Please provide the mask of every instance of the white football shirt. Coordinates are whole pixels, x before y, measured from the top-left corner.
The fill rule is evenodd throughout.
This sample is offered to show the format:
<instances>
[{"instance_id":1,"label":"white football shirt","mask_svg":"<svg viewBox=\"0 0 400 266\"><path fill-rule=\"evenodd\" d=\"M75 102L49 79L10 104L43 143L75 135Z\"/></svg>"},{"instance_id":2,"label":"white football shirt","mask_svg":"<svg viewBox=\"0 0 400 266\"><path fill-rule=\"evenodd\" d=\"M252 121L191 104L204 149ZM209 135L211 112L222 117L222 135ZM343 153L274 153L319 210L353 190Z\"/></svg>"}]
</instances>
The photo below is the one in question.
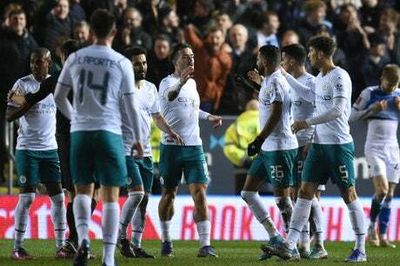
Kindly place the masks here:
<instances>
[{"instance_id":1,"label":"white football shirt","mask_svg":"<svg viewBox=\"0 0 400 266\"><path fill-rule=\"evenodd\" d=\"M79 50L69 56L65 64L58 80L61 85L72 87L74 96L73 103L73 111L71 123L71 132L78 131L85 131L104 130L121 135L121 125L120 102L123 94L133 94L135 85L133 69L131 62L126 58L109 47L100 45L92 45Z\"/></svg>"}]
</instances>

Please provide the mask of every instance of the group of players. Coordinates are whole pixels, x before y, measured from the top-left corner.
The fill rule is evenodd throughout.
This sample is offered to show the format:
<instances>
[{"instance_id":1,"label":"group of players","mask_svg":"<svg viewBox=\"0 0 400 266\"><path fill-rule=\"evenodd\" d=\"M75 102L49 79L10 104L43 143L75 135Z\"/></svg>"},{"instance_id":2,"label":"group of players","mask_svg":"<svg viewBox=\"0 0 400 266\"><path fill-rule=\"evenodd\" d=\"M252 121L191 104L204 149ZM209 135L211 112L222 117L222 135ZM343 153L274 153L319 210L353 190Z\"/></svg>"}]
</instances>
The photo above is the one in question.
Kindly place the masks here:
<instances>
[{"instance_id":1,"label":"group of players","mask_svg":"<svg viewBox=\"0 0 400 266\"><path fill-rule=\"evenodd\" d=\"M155 258L141 248L146 209L152 184L152 167L150 141L150 122L152 118L163 133L161 144L160 172L163 190L158 209L161 229L161 255L173 256L170 227L174 211L173 203L183 174L195 204L194 216L200 241L199 257L218 257L210 242L210 224L206 198L206 191L209 180L199 132L199 119L209 120L215 128L222 124L222 118L199 110L200 102L194 79L194 53L188 44L180 44L174 47L170 57L176 71L162 80L158 92L153 84L145 80L147 68L145 51L139 48L129 48L123 56L110 48L116 32L114 18L107 10L96 10L91 18L91 29L95 38L94 44L81 49L72 41L67 41L62 48L62 61L66 60L60 73L49 77L48 73L51 57L48 49L38 48L31 56L31 75L19 79L11 90L7 115L9 121L20 117L16 154L18 180L20 184L19 200L15 213L15 237L12 255L13 259L33 259L23 247L24 234L27 226L29 208L35 197L35 186L40 182L45 184L51 200L51 215L54 226L56 242L56 257L65 258L74 255L73 265L86 265L91 257L89 231L91 214L96 204L96 183L100 185L100 195L103 201L103 265L115 265L114 253L117 243L123 256ZM369 119L366 152L376 190L371 209L370 237L376 244L391 245L387 240L386 231L390 215L390 204L398 177L399 152L396 135L400 100L397 88L400 78L399 67L389 64L383 71L380 86L367 88L351 109L351 81L346 71L334 65L331 58L336 46L330 37L317 37L310 40L308 46L311 65L321 70L316 78L305 71L306 50L300 45L291 45L281 49L268 45L261 47L257 57L257 70L249 72L249 78L262 85L259 95L261 132L248 147L249 156L256 156L249 171L241 195L258 221L264 226L269 236L269 241L264 245L262 259L267 259L273 255L290 260L303 258L320 259L329 257L323 243L322 212L317 198L319 188L330 178L339 188L348 209L356 240L355 247L346 262L366 262L364 214L355 189L354 161L354 148L348 120ZM273 185L277 205L280 210L288 236L286 240L278 232L258 194L258 189L266 181ZM68 206L65 209L57 147L60 155L64 185L70 193ZM121 211L118 203L120 187L128 185L128 197ZM308 220L312 221L315 244L310 251L310 228ZM127 240L127 227L131 221L133 229L132 240ZM68 221L70 240L64 240ZM379 238L376 232L375 223L379 215Z\"/></svg>"}]
</instances>

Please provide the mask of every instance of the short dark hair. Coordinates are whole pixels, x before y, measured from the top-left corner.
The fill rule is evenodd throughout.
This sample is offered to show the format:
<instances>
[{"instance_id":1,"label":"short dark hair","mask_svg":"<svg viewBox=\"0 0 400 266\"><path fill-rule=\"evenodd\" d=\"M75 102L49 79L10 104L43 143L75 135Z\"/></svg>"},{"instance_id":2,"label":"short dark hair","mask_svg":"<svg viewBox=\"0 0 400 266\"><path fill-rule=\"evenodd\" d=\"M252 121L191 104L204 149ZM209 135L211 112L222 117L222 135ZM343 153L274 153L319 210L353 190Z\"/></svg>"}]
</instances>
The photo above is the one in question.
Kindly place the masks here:
<instances>
[{"instance_id":1,"label":"short dark hair","mask_svg":"<svg viewBox=\"0 0 400 266\"><path fill-rule=\"evenodd\" d=\"M22 14L26 15L26 13L24 9L20 7L13 9L9 12L8 17L9 18L10 18L15 15L18 15Z\"/></svg>"},{"instance_id":2,"label":"short dark hair","mask_svg":"<svg viewBox=\"0 0 400 266\"><path fill-rule=\"evenodd\" d=\"M180 50L182 50L188 48L192 49L192 46L190 44L186 43L180 43L174 46L170 55L170 59L173 63L176 58L176 57Z\"/></svg>"},{"instance_id":3,"label":"short dark hair","mask_svg":"<svg viewBox=\"0 0 400 266\"><path fill-rule=\"evenodd\" d=\"M156 35L154 39L154 43L158 40L164 41L168 42L171 46L171 39L168 35L164 34L159 34L157 35Z\"/></svg>"},{"instance_id":4,"label":"short dark hair","mask_svg":"<svg viewBox=\"0 0 400 266\"><path fill-rule=\"evenodd\" d=\"M98 9L93 12L93 13L90 20L90 26L92 30L97 38L104 38L108 36L111 32L113 29L116 22L115 16L107 10L105 9Z\"/></svg>"},{"instance_id":5,"label":"short dark hair","mask_svg":"<svg viewBox=\"0 0 400 266\"><path fill-rule=\"evenodd\" d=\"M281 52L284 53L294 59L298 64L303 65L304 65L306 60L307 54L306 50L303 45L297 44L292 44L286 46L281 49Z\"/></svg>"},{"instance_id":6,"label":"short dark hair","mask_svg":"<svg viewBox=\"0 0 400 266\"><path fill-rule=\"evenodd\" d=\"M126 49L125 49L123 53L125 56L126 57L131 60L134 56L142 55L142 54L146 56L147 55L146 50L140 47L130 47Z\"/></svg>"},{"instance_id":7,"label":"short dark hair","mask_svg":"<svg viewBox=\"0 0 400 266\"><path fill-rule=\"evenodd\" d=\"M80 45L79 41L71 39L67 39L62 45L61 47L61 51L64 55L66 59L70 54L71 54L75 52L81 48L82 48L81 43Z\"/></svg>"},{"instance_id":8,"label":"short dark hair","mask_svg":"<svg viewBox=\"0 0 400 266\"><path fill-rule=\"evenodd\" d=\"M336 44L333 38L324 36L317 36L312 38L311 38L307 44L308 48L312 47L317 50L322 52L326 55L328 56L332 56L334 53L336 48Z\"/></svg>"},{"instance_id":9,"label":"short dark hair","mask_svg":"<svg viewBox=\"0 0 400 266\"><path fill-rule=\"evenodd\" d=\"M31 57L30 55L31 59L34 55L45 56L49 56L51 60L51 55L50 50L44 47L37 47L39 48L35 48L31 53Z\"/></svg>"},{"instance_id":10,"label":"short dark hair","mask_svg":"<svg viewBox=\"0 0 400 266\"><path fill-rule=\"evenodd\" d=\"M275 67L279 65L281 61L281 56L279 48L273 45L264 45L259 49L259 53L266 59L268 63Z\"/></svg>"}]
</instances>

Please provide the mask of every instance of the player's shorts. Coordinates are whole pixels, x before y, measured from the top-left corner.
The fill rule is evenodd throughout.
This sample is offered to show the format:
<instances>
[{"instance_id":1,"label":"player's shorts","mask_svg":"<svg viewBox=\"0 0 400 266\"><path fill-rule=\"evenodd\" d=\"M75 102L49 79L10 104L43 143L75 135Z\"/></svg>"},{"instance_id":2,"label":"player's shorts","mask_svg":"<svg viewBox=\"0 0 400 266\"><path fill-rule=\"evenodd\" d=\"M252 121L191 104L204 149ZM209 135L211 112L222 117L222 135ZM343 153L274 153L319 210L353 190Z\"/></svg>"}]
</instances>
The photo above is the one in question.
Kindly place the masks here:
<instances>
[{"instance_id":1,"label":"player's shorts","mask_svg":"<svg viewBox=\"0 0 400 266\"><path fill-rule=\"evenodd\" d=\"M16 161L18 180L20 187L36 186L39 183L49 184L50 183L57 183L61 182L60 164L58 155L57 150L36 151L30 150L16 150L16 156L15 154Z\"/></svg>"},{"instance_id":2,"label":"player's shorts","mask_svg":"<svg viewBox=\"0 0 400 266\"><path fill-rule=\"evenodd\" d=\"M333 183L337 184L341 188L346 189L355 185L354 155L354 145L352 141L351 143L341 144L312 144L304 164L302 179L303 182L310 182L318 184L325 184L330 177Z\"/></svg>"},{"instance_id":3,"label":"player's shorts","mask_svg":"<svg viewBox=\"0 0 400 266\"><path fill-rule=\"evenodd\" d=\"M202 146L189 146L167 145L160 144L160 181L165 188L175 188L180 183L182 176L182 171L183 173L186 184L192 184L196 183L201 184L208 184L209 180L207 165Z\"/></svg>"},{"instance_id":4,"label":"player's shorts","mask_svg":"<svg viewBox=\"0 0 400 266\"><path fill-rule=\"evenodd\" d=\"M387 178L388 182L395 183L397 184L399 182L400 174L400 153L398 144L389 143L387 144L366 144L365 149L365 153L368 164L370 177L383 176Z\"/></svg>"},{"instance_id":5,"label":"player's shorts","mask_svg":"<svg viewBox=\"0 0 400 266\"><path fill-rule=\"evenodd\" d=\"M86 185L97 182L96 180L103 186L116 186L120 187L126 185L127 171L122 139L123 136L102 130L96 131L76 131L71 133L71 149L70 160L71 172L73 179L75 185Z\"/></svg>"},{"instance_id":6,"label":"player's shorts","mask_svg":"<svg viewBox=\"0 0 400 266\"><path fill-rule=\"evenodd\" d=\"M293 172L294 164L298 149L290 149L292 150L274 151L262 151L257 155L252 164L248 172L248 175L254 177L264 180L267 182L271 183L274 188L285 188L293 185Z\"/></svg>"},{"instance_id":7,"label":"player's shorts","mask_svg":"<svg viewBox=\"0 0 400 266\"><path fill-rule=\"evenodd\" d=\"M296 156L294 161L293 176L293 187L297 187L301 185L303 167L305 158L303 157L303 153L305 146L302 146L298 148L298 152Z\"/></svg>"},{"instance_id":8,"label":"player's shorts","mask_svg":"<svg viewBox=\"0 0 400 266\"><path fill-rule=\"evenodd\" d=\"M69 135L63 134L65 135L56 135L57 142L58 148L58 153L60 160L60 164L62 180L62 186L69 191L74 191L74 187L72 177L70 171L70 165L69 161L70 155L70 135L68 134Z\"/></svg>"},{"instance_id":9,"label":"player's shorts","mask_svg":"<svg viewBox=\"0 0 400 266\"><path fill-rule=\"evenodd\" d=\"M142 159L136 159L132 156L126 156L126 162L128 173L127 182L127 186L129 190L136 186L143 185L145 192L151 192L153 183L153 174L152 157L145 157Z\"/></svg>"}]
</instances>

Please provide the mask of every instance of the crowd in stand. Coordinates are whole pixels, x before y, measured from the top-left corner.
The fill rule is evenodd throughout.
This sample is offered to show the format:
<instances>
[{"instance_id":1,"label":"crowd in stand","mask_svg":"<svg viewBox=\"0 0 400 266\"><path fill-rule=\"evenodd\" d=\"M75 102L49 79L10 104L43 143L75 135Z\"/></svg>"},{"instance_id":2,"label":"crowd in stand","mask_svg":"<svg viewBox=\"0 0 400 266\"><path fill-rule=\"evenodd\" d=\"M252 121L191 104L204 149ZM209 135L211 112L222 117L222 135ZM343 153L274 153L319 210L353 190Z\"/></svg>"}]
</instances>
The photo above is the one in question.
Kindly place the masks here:
<instances>
[{"instance_id":1,"label":"crowd in stand","mask_svg":"<svg viewBox=\"0 0 400 266\"><path fill-rule=\"evenodd\" d=\"M247 102L256 97L255 93L245 81L247 72L255 67L257 48L269 43L281 47L289 44L298 43L305 45L313 35L331 35L337 40L338 48L334 56L335 63L350 72L353 83L353 101L365 87L378 84L381 71L386 64L391 63L400 64L400 43L399 20L400 2L393 0L333 0L329 1L313 0L305 1L249 0L74 0L5 0L0 3L1 24L0 33L0 114L2 128L4 128L7 93L17 79L29 73L29 54L36 47L45 47L51 50L54 58L53 71L57 71L60 67L57 57L60 45L68 38L78 39L83 45L91 44L91 34L87 21L94 10L98 8L106 8L114 13L118 21L118 32L113 44L115 50L122 52L128 47L139 46L147 50L148 56L148 80L154 83L158 86L162 78L171 73L173 68L168 56L172 46L178 43L186 42L191 44L195 53L195 77L201 99L201 108L211 113L237 115L243 111Z\"/></svg>"}]
</instances>

